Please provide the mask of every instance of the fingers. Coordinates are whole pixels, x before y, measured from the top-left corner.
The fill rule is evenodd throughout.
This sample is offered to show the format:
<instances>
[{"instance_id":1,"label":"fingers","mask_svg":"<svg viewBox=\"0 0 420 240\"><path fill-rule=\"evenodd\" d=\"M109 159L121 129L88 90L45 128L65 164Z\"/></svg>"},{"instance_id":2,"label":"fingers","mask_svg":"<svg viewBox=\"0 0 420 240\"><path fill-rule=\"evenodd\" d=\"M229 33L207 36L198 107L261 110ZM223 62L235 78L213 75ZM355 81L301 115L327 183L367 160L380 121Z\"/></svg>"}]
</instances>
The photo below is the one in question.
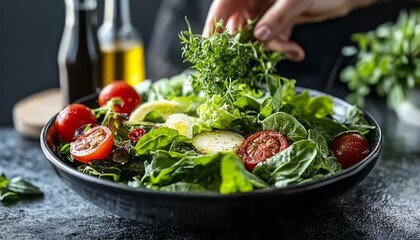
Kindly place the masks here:
<instances>
[{"instance_id":1,"label":"fingers","mask_svg":"<svg viewBox=\"0 0 420 240\"><path fill-rule=\"evenodd\" d=\"M203 36L208 36L214 31L214 27L215 21L218 21L222 19L226 23L234 11L234 7L232 3L230 1L218 0L214 0L210 8L208 13L203 31Z\"/></svg>"},{"instance_id":2,"label":"fingers","mask_svg":"<svg viewBox=\"0 0 420 240\"><path fill-rule=\"evenodd\" d=\"M294 18L303 13L312 7L314 0L277 0L272 7L267 10L258 23L255 28L254 34L257 39L264 41L268 41L275 38L282 32L289 22L291 22Z\"/></svg>"},{"instance_id":3,"label":"fingers","mask_svg":"<svg viewBox=\"0 0 420 240\"><path fill-rule=\"evenodd\" d=\"M286 58L292 61L297 62L302 61L305 57L305 53L301 46L300 46L296 43L292 41L284 40L279 38L275 38L267 42L265 42L265 45L269 50L281 52L285 54Z\"/></svg>"},{"instance_id":4,"label":"fingers","mask_svg":"<svg viewBox=\"0 0 420 240\"><path fill-rule=\"evenodd\" d=\"M256 26L254 33L257 39L261 40L269 50L283 52L287 58L293 61L300 61L304 59L305 54L302 48L296 43L289 40L296 17L308 10L311 6L314 0L277 0L269 9L269 4L263 8L268 9ZM232 33L246 24L246 17L255 16L257 7L252 5L253 1L247 2L227 0L214 0L211 6L208 14L203 32L203 36L209 36L214 30L215 21L224 20L226 26ZM255 3L263 4L258 1L255 1Z\"/></svg>"},{"instance_id":5,"label":"fingers","mask_svg":"<svg viewBox=\"0 0 420 240\"><path fill-rule=\"evenodd\" d=\"M226 27L228 31L232 34L234 34L237 30L242 28L245 26L246 22L244 15L238 12L237 13L233 15L227 20Z\"/></svg>"},{"instance_id":6,"label":"fingers","mask_svg":"<svg viewBox=\"0 0 420 240\"><path fill-rule=\"evenodd\" d=\"M288 59L295 62L301 61L304 59L305 55L304 50L298 44L294 42L289 40L292 32L293 27L292 23L288 23L283 29L283 31L276 37L264 43L265 47L272 51L276 51L284 53L287 59Z\"/></svg>"}]
</instances>

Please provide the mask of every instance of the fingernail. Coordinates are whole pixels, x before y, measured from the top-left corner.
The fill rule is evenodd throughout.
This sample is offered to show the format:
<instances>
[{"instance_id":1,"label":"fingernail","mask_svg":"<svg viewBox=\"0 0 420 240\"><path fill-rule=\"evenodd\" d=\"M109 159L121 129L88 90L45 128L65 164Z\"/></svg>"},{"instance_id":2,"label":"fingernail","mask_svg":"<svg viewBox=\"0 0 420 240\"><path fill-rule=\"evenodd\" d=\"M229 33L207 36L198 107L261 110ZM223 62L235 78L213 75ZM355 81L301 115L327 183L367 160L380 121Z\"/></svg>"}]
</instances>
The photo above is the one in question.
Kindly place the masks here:
<instances>
[{"instance_id":1,"label":"fingernail","mask_svg":"<svg viewBox=\"0 0 420 240\"><path fill-rule=\"evenodd\" d=\"M305 57L304 53L292 52L287 52L289 53L285 53L286 58L294 62L298 62L302 61Z\"/></svg>"},{"instance_id":2,"label":"fingernail","mask_svg":"<svg viewBox=\"0 0 420 240\"><path fill-rule=\"evenodd\" d=\"M258 38L258 39L263 41L267 40L270 36L271 35L271 31L268 27L263 25L263 26L257 28L255 32L255 37Z\"/></svg>"}]
</instances>

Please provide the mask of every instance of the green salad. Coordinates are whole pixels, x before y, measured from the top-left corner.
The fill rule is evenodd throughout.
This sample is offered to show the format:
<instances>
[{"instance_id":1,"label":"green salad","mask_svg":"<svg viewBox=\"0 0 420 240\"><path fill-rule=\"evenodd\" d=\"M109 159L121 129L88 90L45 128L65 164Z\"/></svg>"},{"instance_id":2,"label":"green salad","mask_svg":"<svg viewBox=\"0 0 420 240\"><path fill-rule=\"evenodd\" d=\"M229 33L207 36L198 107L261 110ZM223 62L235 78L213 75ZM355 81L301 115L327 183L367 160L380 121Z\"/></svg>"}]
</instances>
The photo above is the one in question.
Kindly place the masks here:
<instances>
[{"instance_id":1,"label":"green salad","mask_svg":"<svg viewBox=\"0 0 420 240\"><path fill-rule=\"evenodd\" d=\"M368 124L360 110L356 107L349 109L346 119L334 120L332 96L311 96L309 91L297 92L295 88L296 81L287 79L277 75L275 67L282 58L281 54L267 52L261 43L252 38L252 22L248 27L233 35L223 31L223 24L219 22L213 35L209 37L193 34L190 29L180 34L184 60L191 64L191 68L176 76L155 81L147 80L134 87L136 93L129 95L131 86L123 86L124 82L116 82L105 87L98 96L99 107L93 109L79 104L70 105L58 115L55 124L62 140L59 153L64 159L84 173L134 187L173 192L217 192L223 194L246 192L267 188L278 188L304 183L331 176L357 163L370 153L370 145L365 136L375 127ZM69 121L72 117L77 119L77 123Z\"/></svg>"}]
</instances>

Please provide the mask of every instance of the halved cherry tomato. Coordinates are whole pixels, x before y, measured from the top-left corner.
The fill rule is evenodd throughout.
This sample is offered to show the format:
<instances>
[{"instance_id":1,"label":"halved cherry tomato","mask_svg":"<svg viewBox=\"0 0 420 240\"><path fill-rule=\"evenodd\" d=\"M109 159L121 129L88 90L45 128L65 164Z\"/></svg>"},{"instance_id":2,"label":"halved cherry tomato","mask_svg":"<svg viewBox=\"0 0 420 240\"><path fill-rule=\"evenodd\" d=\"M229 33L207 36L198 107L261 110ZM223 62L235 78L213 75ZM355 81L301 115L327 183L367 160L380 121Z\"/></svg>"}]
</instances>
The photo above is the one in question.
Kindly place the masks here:
<instances>
[{"instance_id":1,"label":"halved cherry tomato","mask_svg":"<svg viewBox=\"0 0 420 240\"><path fill-rule=\"evenodd\" d=\"M340 135L336 138L329 144L329 148L337 159L337 160L341 165L343 169L349 168L360 161L368 155L370 151L370 147L369 143L365 137L357 133L345 133Z\"/></svg>"},{"instance_id":2,"label":"halved cherry tomato","mask_svg":"<svg viewBox=\"0 0 420 240\"><path fill-rule=\"evenodd\" d=\"M102 89L100 93L98 98L99 106L105 105L110 99L115 98L120 98L122 102L120 106L115 106L115 111L119 113L125 113L129 114L133 111L135 107L142 103L141 98L133 87L122 81L116 81L109 84Z\"/></svg>"},{"instance_id":3,"label":"halved cherry tomato","mask_svg":"<svg viewBox=\"0 0 420 240\"><path fill-rule=\"evenodd\" d=\"M113 148L114 142L114 138L112 133L108 127L104 126L97 126L84 133L73 142L70 143L70 152L73 157L78 161L84 163L88 163L94 160L99 160L107 158L111 152Z\"/></svg>"},{"instance_id":4,"label":"halved cherry tomato","mask_svg":"<svg viewBox=\"0 0 420 240\"><path fill-rule=\"evenodd\" d=\"M132 130L128 135L129 139L132 141L136 142L140 140L146 132L144 129L140 128L136 128Z\"/></svg>"},{"instance_id":5,"label":"halved cherry tomato","mask_svg":"<svg viewBox=\"0 0 420 240\"><path fill-rule=\"evenodd\" d=\"M269 158L284 150L289 147L286 137L278 132L270 130L264 130L255 133L246 139L239 149L238 154L242 159L244 163L247 170L252 171L258 163L266 161Z\"/></svg>"},{"instance_id":6,"label":"halved cherry tomato","mask_svg":"<svg viewBox=\"0 0 420 240\"><path fill-rule=\"evenodd\" d=\"M89 124L94 125L96 124L96 119L91 109L86 106L82 104L70 104L62 110L59 113L56 118L55 123L56 128L59 134L64 141L69 142L73 141L75 137L75 132L80 128L85 125Z\"/></svg>"}]
</instances>

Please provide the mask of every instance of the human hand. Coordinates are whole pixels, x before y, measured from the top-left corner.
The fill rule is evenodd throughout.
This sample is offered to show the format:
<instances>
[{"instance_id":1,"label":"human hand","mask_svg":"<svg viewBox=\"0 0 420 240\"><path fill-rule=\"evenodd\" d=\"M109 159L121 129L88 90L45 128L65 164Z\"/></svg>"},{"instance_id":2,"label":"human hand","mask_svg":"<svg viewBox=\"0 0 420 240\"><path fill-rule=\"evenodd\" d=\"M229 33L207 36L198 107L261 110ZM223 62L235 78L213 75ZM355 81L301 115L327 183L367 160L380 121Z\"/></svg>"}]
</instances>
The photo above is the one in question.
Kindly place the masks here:
<instances>
[{"instance_id":1,"label":"human hand","mask_svg":"<svg viewBox=\"0 0 420 240\"><path fill-rule=\"evenodd\" d=\"M295 25L300 24L323 21L329 19L347 15L351 11L356 8L368 5L378 0L276 0L214 0L208 14L204 28L203 35L207 35L211 34L211 29L214 28L214 22L222 19L225 21L227 29L233 32L245 25L247 19L253 19L260 14L263 14L256 26L254 32L254 36L265 44L269 50L283 52L287 58L293 61L300 61L304 59L305 54L303 49L297 43L290 40L290 36Z\"/></svg>"}]
</instances>

